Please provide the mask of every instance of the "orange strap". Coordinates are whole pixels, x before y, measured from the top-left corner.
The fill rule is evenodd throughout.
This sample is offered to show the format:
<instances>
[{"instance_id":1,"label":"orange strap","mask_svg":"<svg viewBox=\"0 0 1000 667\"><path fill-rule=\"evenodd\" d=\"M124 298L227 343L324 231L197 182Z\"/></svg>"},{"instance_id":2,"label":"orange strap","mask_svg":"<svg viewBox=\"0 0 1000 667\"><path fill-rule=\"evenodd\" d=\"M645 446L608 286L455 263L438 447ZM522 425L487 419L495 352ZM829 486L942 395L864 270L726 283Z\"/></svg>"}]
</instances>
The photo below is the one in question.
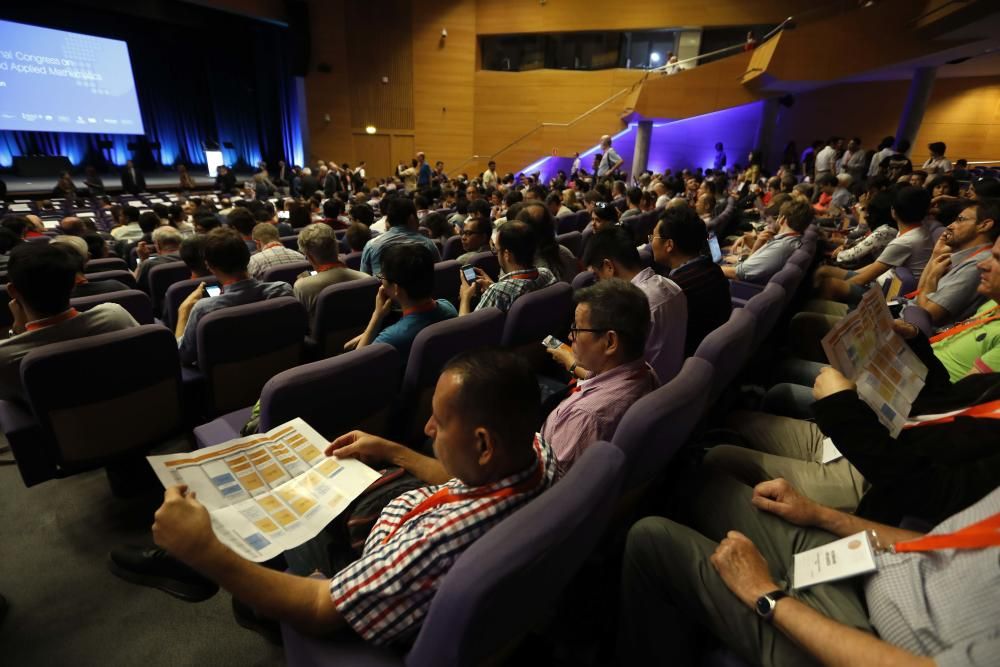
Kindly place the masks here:
<instances>
[{"instance_id":1,"label":"orange strap","mask_svg":"<svg viewBox=\"0 0 1000 667\"><path fill-rule=\"evenodd\" d=\"M79 315L79 313L74 307L69 309L57 315L29 322L25 326L26 330L31 331L42 329L71 319Z\"/></svg>"},{"instance_id":2,"label":"orange strap","mask_svg":"<svg viewBox=\"0 0 1000 667\"><path fill-rule=\"evenodd\" d=\"M1000 305L984 313L979 319L970 319L930 338L932 344L949 338L972 328L989 323L1000 318Z\"/></svg>"},{"instance_id":3,"label":"orange strap","mask_svg":"<svg viewBox=\"0 0 1000 667\"><path fill-rule=\"evenodd\" d=\"M435 508L446 504L481 498L491 498L497 500L508 498L517 494L524 493L532 490L540 484L544 476L544 463L540 454L537 467L530 476L515 485L496 490L474 490L467 493L456 494L448 487L442 488L422 501L404 515L400 521L384 539L382 543L387 543L404 524L411 519ZM536 451L539 451L536 438Z\"/></svg>"},{"instance_id":4,"label":"orange strap","mask_svg":"<svg viewBox=\"0 0 1000 667\"><path fill-rule=\"evenodd\" d=\"M971 525L953 533L938 535L929 535L921 538L895 543L893 549L895 553L916 552L922 552L946 549L979 549L1000 546L1000 512L984 520Z\"/></svg>"},{"instance_id":5,"label":"orange strap","mask_svg":"<svg viewBox=\"0 0 1000 667\"><path fill-rule=\"evenodd\" d=\"M987 419L1000 419L1000 400L996 400L947 413L942 413L939 417L930 419L920 420L911 420L904 425L904 428L912 428L953 422L958 417L986 418Z\"/></svg>"}]
</instances>

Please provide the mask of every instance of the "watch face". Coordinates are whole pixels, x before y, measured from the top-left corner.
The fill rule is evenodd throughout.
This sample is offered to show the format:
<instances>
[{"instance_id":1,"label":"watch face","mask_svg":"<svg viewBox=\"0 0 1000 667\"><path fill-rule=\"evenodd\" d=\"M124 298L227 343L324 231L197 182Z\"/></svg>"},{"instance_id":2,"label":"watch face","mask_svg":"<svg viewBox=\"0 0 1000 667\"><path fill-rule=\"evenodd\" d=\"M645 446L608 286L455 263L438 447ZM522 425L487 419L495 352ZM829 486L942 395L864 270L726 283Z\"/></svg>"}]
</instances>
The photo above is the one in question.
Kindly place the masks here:
<instances>
[{"instance_id":1,"label":"watch face","mask_svg":"<svg viewBox=\"0 0 1000 667\"><path fill-rule=\"evenodd\" d=\"M771 613L774 605L774 601L766 595L760 597L756 602L756 610L759 615L766 617Z\"/></svg>"}]
</instances>

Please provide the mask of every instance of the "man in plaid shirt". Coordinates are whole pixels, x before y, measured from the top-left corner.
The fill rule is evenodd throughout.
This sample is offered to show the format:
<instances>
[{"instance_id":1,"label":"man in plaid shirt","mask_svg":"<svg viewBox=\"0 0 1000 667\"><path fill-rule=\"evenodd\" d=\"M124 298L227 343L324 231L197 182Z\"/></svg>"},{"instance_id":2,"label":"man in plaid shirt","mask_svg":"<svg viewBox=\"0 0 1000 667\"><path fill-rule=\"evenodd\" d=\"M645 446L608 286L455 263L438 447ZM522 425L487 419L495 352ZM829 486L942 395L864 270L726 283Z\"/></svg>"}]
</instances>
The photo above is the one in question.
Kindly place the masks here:
<instances>
[{"instance_id":1,"label":"man in plaid shirt","mask_svg":"<svg viewBox=\"0 0 1000 667\"><path fill-rule=\"evenodd\" d=\"M251 277L260 280L267 269L279 265L307 261L304 255L298 251L287 248L282 244L277 227L269 222L263 222L256 225L253 229L252 236L257 248L257 252L251 256L247 271Z\"/></svg>"},{"instance_id":2,"label":"man in plaid shirt","mask_svg":"<svg viewBox=\"0 0 1000 667\"><path fill-rule=\"evenodd\" d=\"M433 440L435 458L421 455L406 447L356 430L333 441L326 454L399 465L430 485L401 495L386 506L366 542L362 556L329 580L277 572L244 559L217 541L207 510L181 486L168 488L153 527L154 540L170 554L216 582L261 615L289 623L304 633L327 634L348 629L376 645L412 640L420 627L441 579L466 548L495 525L557 481L559 469L551 449L534 432L539 420L539 392L536 380L526 363L508 350L481 350L457 356L446 366L439 379L432 403L432 415L424 429ZM487 393L494 398L486 403L480 398Z\"/></svg>"},{"instance_id":3,"label":"man in plaid shirt","mask_svg":"<svg viewBox=\"0 0 1000 667\"><path fill-rule=\"evenodd\" d=\"M467 282L463 272L461 280L459 316L466 315L475 310L491 307L496 307L506 313L515 300L525 294L556 283L556 277L547 269L534 266L537 238L533 229L524 222L506 222L494 235L494 243L501 272L498 282L494 282L481 268L475 268L477 279L472 283ZM477 292L481 293L478 305L473 310L472 301Z\"/></svg>"}]
</instances>

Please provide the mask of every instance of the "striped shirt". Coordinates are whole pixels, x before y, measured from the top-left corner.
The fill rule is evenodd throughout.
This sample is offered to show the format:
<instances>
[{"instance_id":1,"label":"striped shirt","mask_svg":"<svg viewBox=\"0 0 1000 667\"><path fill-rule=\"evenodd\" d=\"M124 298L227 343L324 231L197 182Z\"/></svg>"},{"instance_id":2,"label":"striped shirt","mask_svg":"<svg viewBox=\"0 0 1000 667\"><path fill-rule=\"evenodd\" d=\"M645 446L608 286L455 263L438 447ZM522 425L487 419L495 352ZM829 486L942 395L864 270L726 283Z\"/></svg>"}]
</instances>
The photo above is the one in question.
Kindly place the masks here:
<instances>
[{"instance_id":1,"label":"striped shirt","mask_svg":"<svg viewBox=\"0 0 1000 667\"><path fill-rule=\"evenodd\" d=\"M368 538L361 558L337 573L330 582L330 593L335 606L358 635L377 645L412 640L421 626L440 581L465 550L490 529L555 482L560 472L555 456L541 436L537 436L534 445L537 459L529 468L486 486L470 487L455 478L443 485L420 488L403 494L386 506ZM428 499L449 493L452 501L435 503Z\"/></svg>"},{"instance_id":2,"label":"striped shirt","mask_svg":"<svg viewBox=\"0 0 1000 667\"><path fill-rule=\"evenodd\" d=\"M525 294L548 286L556 282L554 274L546 268L535 268L513 271L500 275L498 281L492 284L484 291L476 308L478 310L489 307L495 307L506 313L515 300Z\"/></svg>"}]
</instances>

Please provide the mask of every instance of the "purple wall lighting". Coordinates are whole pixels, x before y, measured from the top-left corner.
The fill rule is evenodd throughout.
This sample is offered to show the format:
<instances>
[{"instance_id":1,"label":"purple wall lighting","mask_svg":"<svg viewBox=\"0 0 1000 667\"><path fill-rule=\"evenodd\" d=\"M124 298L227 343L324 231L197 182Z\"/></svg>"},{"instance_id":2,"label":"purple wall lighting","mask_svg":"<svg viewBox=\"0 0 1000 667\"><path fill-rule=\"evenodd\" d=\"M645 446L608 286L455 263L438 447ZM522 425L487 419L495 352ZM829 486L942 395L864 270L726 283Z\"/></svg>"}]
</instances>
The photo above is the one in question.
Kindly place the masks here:
<instances>
[{"instance_id":1,"label":"purple wall lighting","mask_svg":"<svg viewBox=\"0 0 1000 667\"><path fill-rule=\"evenodd\" d=\"M762 102L753 102L740 106L679 120L654 122L647 168L657 173L667 169L678 171L684 168L713 168L716 144L721 141L724 145L729 169L736 163L746 166L750 152L754 149L762 116ZM514 174L540 172L544 183L562 169L569 172L573 157L546 156ZM612 145L623 159L626 172L630 173L637 134L637 123L631 123L627 128L612 136ZM580 153L582 167L591 172L593 156L600 152L600 145L596 144Z\"/></svg>"}]
</instances>

